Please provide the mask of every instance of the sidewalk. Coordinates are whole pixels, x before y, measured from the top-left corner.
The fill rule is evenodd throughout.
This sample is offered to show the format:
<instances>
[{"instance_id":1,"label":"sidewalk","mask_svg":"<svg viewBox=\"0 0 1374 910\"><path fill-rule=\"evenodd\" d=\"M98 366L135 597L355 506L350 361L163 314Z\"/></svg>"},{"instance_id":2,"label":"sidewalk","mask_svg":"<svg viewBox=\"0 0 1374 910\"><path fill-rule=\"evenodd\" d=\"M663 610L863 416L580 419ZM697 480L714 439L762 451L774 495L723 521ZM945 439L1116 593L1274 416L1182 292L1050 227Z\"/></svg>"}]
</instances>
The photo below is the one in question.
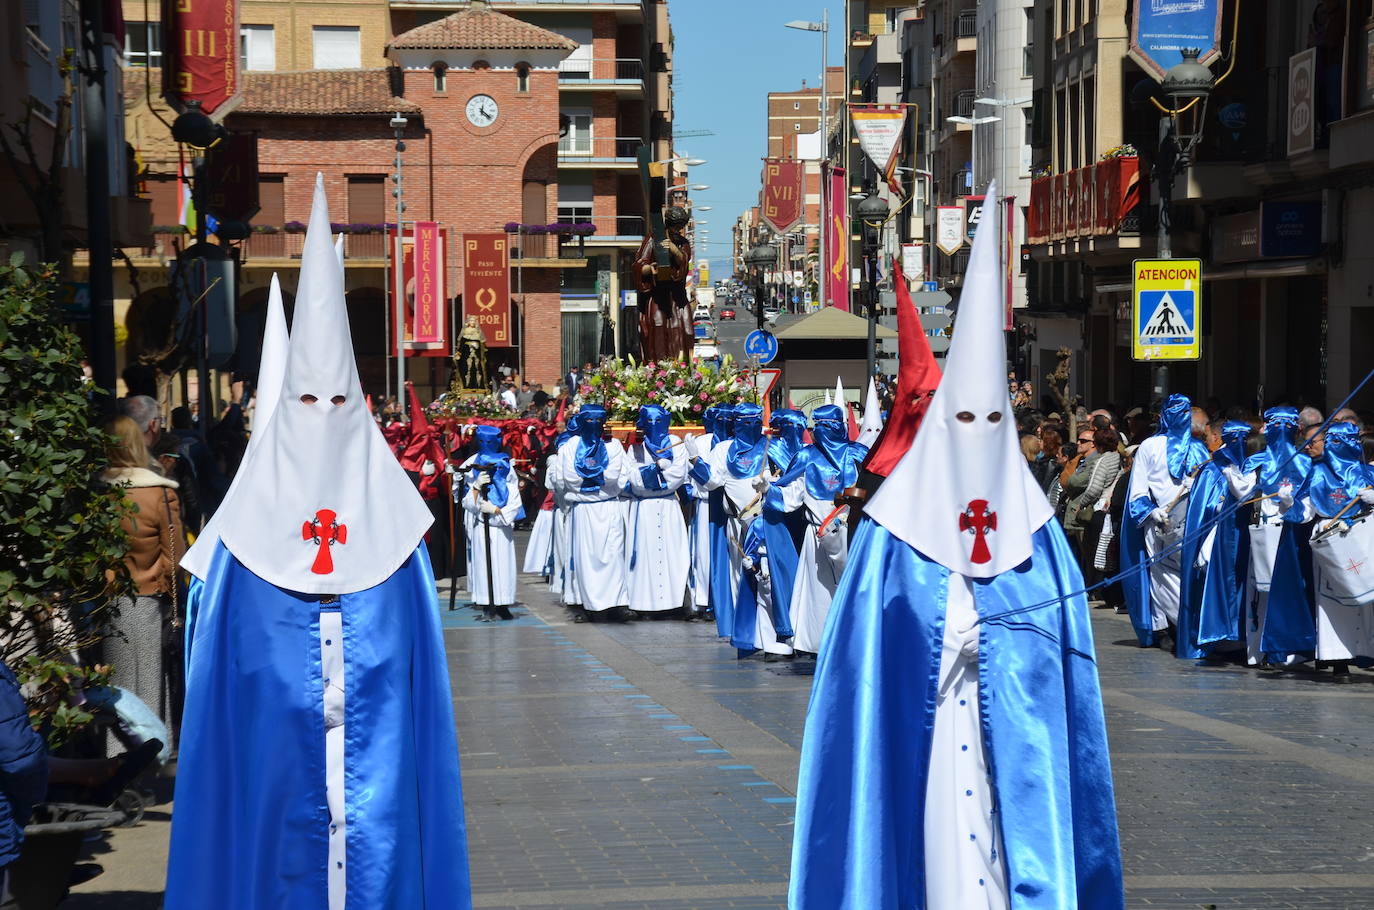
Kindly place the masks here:
<instances>
[{"instance_id":1,"label":"sidewalk","mask_svg":"<svg viewBox=\"0 0 1374 910\"><path fill-rule=\"evenodd\" d=\"M624 625L570 623L541 586L524 580L516 623L478 624L471 608L446 611L447 590L440 592L457 711L475 905L481 908L684 910L691 908L781 908L785 902L796 773L811 664L742 661L714 635L714 625L648 621ZM1201 667L1136 647L1125 618L1098 609L1093 617L1110 734L1130 908L1367 908L1374 904L1374 761L1374 674L1356 670L1357 684L1340 688L1302 676L1269 679L1239 668ZM168 830L164 815L152 812L142 827L115 832L102 876L82 886L66 908L157 908Z\"/></svg>"}]
</instances>

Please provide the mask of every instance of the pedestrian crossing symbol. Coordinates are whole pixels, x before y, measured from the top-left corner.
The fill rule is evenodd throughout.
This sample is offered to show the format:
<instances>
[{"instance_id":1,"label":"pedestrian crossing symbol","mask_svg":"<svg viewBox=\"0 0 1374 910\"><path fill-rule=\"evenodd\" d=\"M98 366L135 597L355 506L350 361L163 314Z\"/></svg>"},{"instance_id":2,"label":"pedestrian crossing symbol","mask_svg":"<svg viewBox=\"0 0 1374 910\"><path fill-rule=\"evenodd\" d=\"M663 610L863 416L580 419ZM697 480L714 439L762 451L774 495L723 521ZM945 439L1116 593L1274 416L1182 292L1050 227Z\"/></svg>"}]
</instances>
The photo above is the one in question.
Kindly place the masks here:
<instances>
[{"instance_id":1,"label":"pedestrian crossing symbol","mask_svg":"<svg viewBox=\"0 0 1374 910\"><path fill-rule=\"evenodd\" d=\"M1200 260L1136 260L1133 267L1133 357L1137 360L1197 360L1200 356L1199 331Z\"/></svg>"}]
</instances>

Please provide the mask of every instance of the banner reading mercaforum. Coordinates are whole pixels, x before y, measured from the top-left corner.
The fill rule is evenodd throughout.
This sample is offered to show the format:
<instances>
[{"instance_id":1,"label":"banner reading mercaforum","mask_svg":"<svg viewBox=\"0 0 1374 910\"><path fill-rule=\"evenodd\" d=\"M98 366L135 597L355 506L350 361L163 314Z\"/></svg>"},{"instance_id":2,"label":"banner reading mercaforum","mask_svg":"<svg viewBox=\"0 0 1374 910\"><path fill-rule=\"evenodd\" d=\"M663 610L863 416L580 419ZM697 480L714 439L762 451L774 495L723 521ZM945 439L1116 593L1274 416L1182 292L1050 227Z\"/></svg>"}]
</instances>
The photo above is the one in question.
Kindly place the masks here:
<instances>
[{"instance_id":1,"label":"banner reading mercaforum","mask_svg":"<svg viewBox=\"0 0 1374 910\"><path fill-rule=\"evenodd\" d=\"M1136 0L1131 32L1130 56L1158 81L1162 81L1166 72L1182 61L1182 49L1196 49L1200 50L1199 62L1206 64L1218 56L1221 19L1221 0Z\"/></svg>"}]
</instances>

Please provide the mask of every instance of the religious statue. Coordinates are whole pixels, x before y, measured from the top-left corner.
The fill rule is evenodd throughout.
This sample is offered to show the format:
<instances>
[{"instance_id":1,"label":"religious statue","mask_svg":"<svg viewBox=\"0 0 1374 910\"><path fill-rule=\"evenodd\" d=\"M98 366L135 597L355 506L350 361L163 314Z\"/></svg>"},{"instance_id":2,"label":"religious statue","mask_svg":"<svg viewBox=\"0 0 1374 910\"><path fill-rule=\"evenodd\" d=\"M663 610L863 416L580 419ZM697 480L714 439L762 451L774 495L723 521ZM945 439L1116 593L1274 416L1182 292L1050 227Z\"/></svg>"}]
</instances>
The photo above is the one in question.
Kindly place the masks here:
<instances>
[{"instance_id":1,"label":"religious statue","mask_svg":"<svg viewBox=\"0 0 1374 910\"><path fill-rule=\"evenodd\" d=\"M642 360L649 361L668 359L690 360L693 343L690 308L686 288L686 279L692 267L692 245L683 232L690 218L684 207L675 205L665 210L660 222L654 224L654 234L644 238L635 260ZM663 234L659 237L659 223Z\"/></svg>"},{"instance_id":2,"label":"religious statue","mask_svg":"<svg viewBox=\"0 0 1374 910\"><path fill-rule=\"evenodd\" d=\"M477 317L470 315L466 319L459 336L459 346L453 357L455 370L452 384L455 391L464 390L483 390L488 388L486 343L484 334L477 321Z\"/></svg>"}]
</instances>

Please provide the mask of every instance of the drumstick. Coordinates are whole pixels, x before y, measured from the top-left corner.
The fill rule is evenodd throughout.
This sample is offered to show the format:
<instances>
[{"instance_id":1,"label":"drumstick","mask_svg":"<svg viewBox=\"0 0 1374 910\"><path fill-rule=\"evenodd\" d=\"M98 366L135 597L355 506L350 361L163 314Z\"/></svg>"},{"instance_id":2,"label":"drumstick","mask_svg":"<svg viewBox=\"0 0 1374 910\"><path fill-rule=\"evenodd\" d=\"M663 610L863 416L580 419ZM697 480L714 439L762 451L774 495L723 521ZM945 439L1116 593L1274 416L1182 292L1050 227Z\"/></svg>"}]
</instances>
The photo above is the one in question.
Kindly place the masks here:
<instances>
[{"instance_id":1,"label":"drumstick","mask_svg":"<svg viewBox=\"0 0 1374 910\"><path fill-rule=\"evenodd\" d=\"M1276 497L1280 494L1276 492L1269 494L1263 495L1244 501L1239 504L1240 507L1257 503L1272 498Z\"/></svg>"},{"instance_id":2,"label":"drumstick","mask_svg":"<svg viewBox=\"0 0 1374 910\"><path fill-rule=\"evenodd\" d=\"M1179 492L1165 509L1166 513L1171 513L1174 507L1191 492L1191 487L1185 487ZM1211 456L1188 475L1195 480L1203 467L1211 461Z\"/></svg>"},{"instance_id":3,"label":"drumstick","mask_svg":"<svg viewBox=\"0 0 1374 910\"><path fill-rule=\"evenodd\" d=\"M1331 520L1318 534L1324 534L1334 529L1344 515L1361 501L1357 495L1335 516ZM1363 489L1374 489L1370 486Z\"/></svg>"}]
</instances>

